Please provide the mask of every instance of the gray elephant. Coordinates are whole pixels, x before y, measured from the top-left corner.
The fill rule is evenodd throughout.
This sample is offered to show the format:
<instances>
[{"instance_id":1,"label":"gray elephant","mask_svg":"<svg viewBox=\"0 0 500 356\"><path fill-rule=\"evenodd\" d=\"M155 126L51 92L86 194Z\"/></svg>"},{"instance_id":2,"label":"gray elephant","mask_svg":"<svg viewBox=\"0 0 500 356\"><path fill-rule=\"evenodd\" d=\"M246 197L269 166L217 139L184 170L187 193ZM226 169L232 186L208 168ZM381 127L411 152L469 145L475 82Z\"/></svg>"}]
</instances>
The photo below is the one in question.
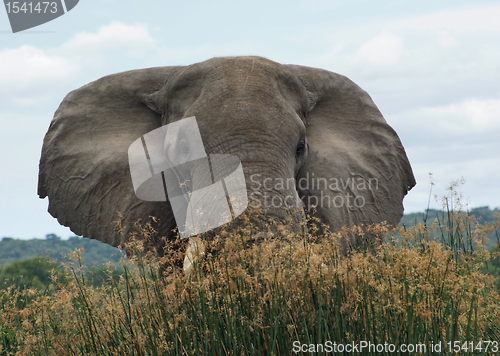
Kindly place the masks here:
<instances>
[{"instance_id":1,"label":"gray elephant","mask_svg":"<svg viewBox=\"0 0 500 356\"><path fill-rule=\"evenodd\" d=\"M325 70L295 65L282 65L261 57L233 57L229 58L215 58L188 66L160 67L136 70L110 75L90 83L68 94L56 112L43 143L40 165L38 193L41 198L49 197L49 211L62 225L69 226L74 233L115 246L124 245L135 222L151 223L159 234L153 245L162 255L162 236L172 240L177 232L185 228L186 219L176 219L172 189L162 201L149 201L138 196L131 170L130 147L145 135L159 128L190 118L195 118L206 157L219 154L237 158L234 167L219 176L229 175L236 165L241 164L246 206L258 208L263 214L252 218L257 225L267 221L288 222L291 228L299 229L305 214L314 214L334 231L346 226L386 222L393 225L398 224L403 214L403 198L416 183L404 149L396 133L386 122L368 94L346 77ZM217 181L206 168L207 161L189 160L196 150L189 141L182 142L177 134L174 142L168 139L163 142L164 154L174 162L181 157L188 176L184 197ZM222 170L211 159L211 173ZM207 215L216 210L215 205L206 210ZM161 188L162 181L159 177L155 184Z\"/></svg>"}]
</instances>

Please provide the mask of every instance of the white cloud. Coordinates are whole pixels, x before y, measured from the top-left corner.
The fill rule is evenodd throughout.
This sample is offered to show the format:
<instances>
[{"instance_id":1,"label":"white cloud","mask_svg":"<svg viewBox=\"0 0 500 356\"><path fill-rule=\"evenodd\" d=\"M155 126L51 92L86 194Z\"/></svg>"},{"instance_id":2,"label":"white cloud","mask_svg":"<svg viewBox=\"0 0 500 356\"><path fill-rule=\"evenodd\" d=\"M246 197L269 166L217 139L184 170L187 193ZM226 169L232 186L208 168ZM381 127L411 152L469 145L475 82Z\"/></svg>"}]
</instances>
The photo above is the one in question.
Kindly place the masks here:
<instances>
[{"instance_id":1,"label":"white cloud","mask_svg":"<svg viewBox=\"0 0 500 356\"><path fill-rule=\"evenodd\" d=\"M128 25L118 22L114 22L109 25L101 27L96 33L92 33L84 32L76 34L73 38L61 47L65 50L75 50L81 53L106 52L113 52L119 50L127 49L131 51L140 51L154 47L155 41L151 36L146 25L136 24L138 25Z\"/></svg>"},{"instance_id":2,"label":"white cloud","mask_svg":"<svg viewBox=\"0 0 500 356\"><path fill-rule=\"evenodd\" d=\"M11 49L0 52L0 63L3 63L0 67L0 82L2 87L8 87L16 89L27 87L35 83L66 80L74 74L76 70L75 66L65 59L61 57L48 55L41 50L34 47L25 45L17 49Z\"/></svg>"},{"instance_id":3,"label":"white cloud","mask_svg":"<svg viewBox=\"0 0 500 356\"><path fill-rule=\"evenodd\" d=\"M343 6L347 5L351 5L362 2L358 0L308 0L302 2L300 6L306 11L311 12L318 12L337 9Z\"/></svg>"},{"instance_id":4,"label":"white cloud","mask_svg":"<svg viewBox=\"0 0 500 356\"><path fill-rule=\"evenodd\" d=\"M493 128L500 128L500 100L469 100L458 106L453 106L448 109L450 114L463 117L469 120L468 124L474 128L489 130Z\"/></svg>"},{"instance_id":5,"label":"white cloud","mask_svg":"<svg viewBox=\"0 0 500 356\"><path fill-rule=\"evenodd\" d=\"M359 49L356 55L356 59L359 61L366 62L377 65L393 65L398 63L402 52L403 42L402 38L386 31L385 31L362 45Z\"/></svg>"},{"instance_id":6,"label":"white cloud","mask_svg":"<svg viewBox=\"0 0 500 356\"><path fill-rule=\"evenodd\" d=\"M418 108L442 106L474 99L484 100L498 97L498 73L500 73L500 48L498 42L500 27L500 6L491 7L481 5L477 8L434 12L425 16L407 14L406 18L401 19L366 22L347 27L341 26L318 27L311 31L311 40L322 41L323 46L315 42L314 50L304 62L331 70L348 76L369 93L385 115L393 114ZM482 120L476 117L476 125ZM308 43L305 37L301 42Z\"/></svg>"},{"instance_id":7,"label":"white cloud","mask_svg":"<svg viewBox=\"0 0 500 356\"><path fill-rule=\"evenodd\" d=\"M432 171L436 184L432 192L440 197L445 194L449 183L462 177L466 178L467 184L460 189L466 196L471 197L472 206L490 205L497 206L500 189L497 184L500 179L500 158L498 154L500 150L500 99L468 99L463 101L446 105L417 108L389 116L388 121L396 130L401 138L415 174L418 184L409 194L404 203L407 211L422 211L426 207L430 187L427 174ZM431 200L431 207L440 208L440 204Z\"/></svg>"},{"instance_id":8,"label":"white cloud","mask_svg":"<svg viewBox=\"0 0 500 356\"><path fill-rule=\"evenodd\" d=\"M113 69L103 68L103 58L102 54L107 53L120 57L122 49L132 56L140 55L143 51L154 47L155 41L149 33L147 26L143 25L126 25L122 23L115 22L102 27L96 33L78 33L72 39L58 47L44 50L31 46L25 45L18 48L5 50L0 53L0 103L7 105L22 106L34 106L55 93L51 89L61 88L65 84L74 80L81 73L83 66L87 69L98 68L112 73ZM116 62L109 60L116 68Z\"/></svg>"},{"instance_id":9,"label":"white cloud","mask_svg":"<svg viewBox=\"0 0 500 356\"><path fill-rule=\"evenodd\" d=\"M423 31L424 30L442 30L462 32L481 31L489 31L500 32L500 6L489 6L442 11L426 15L395 22L388 28L393 29L399 29L403 28Z\"/></svg>"},{"instance_id":10,"label":"white cloud","mask_svg":"<svg viewBox=\"0 0 500 356\"><path fill-rule=\"evenodd\" d=\"M34 47L26 45L16 49L10 49L0 52L0 88L0 102L5 103L30 106L36 102L37 98L47 95L47 89L56 87L71 80L77 75L79 68L61 56L53 55L49 55L43 51Z\"/></svg>"},{"instance_id":11,"label":"white cloud","mask_svg":"<svg viewBox=\"0 0 500 356\"><path fill-rule=\"evenodd\" d=\"M427 128L432 127L435 133L440 131L443 135L450 133L470 135L473 134L490 133L494 130L500 130L500 99L482 100L470 99L459 103L455 103L450 105L419 108L411 113L398 115L405 118L405 121L413 121L408 119L410 117L417 121L422 128Z\"/></svg>"},{"instance_id":12,"label":"white cloud","mask_svg":"<svg viewBox=\"0 0 500 356\"><path fill-rule=\"evenodd\" d=\"M408 155L418 184L410 191L404 201L406 212L422 211L426 208L430 190L429 172L433 173L432 181L436 184L432 187L432 195L440 198L446 195L451 182L464 178L466 184L458 189L473 207L489 205L493 207L499 206L498 197L500 193L500 188L497 183L500 179L500 172L497 168L500 163L500 157L495 157L495 153L480 147L469 146L439 147L422 146L418 148L407 150ZM441 209L441 203L431 198L431 208ZM437 154L439 159L434 159ZM498 147L490 147L498 150ZM411 159L415 156L419 159Z\"/></svg>"},{"instance_id":13,"label":"white cloud","mask_svg":"<svg viewBox=\"0 0 500 356\"><path fill-rule=\"evenodd\" d=\"M436 36L436 40L441 47L445 48L452 47L457 45L457 42L455 38L450 35L448 31L438 31Z\"/></svg>"}]
</instances>

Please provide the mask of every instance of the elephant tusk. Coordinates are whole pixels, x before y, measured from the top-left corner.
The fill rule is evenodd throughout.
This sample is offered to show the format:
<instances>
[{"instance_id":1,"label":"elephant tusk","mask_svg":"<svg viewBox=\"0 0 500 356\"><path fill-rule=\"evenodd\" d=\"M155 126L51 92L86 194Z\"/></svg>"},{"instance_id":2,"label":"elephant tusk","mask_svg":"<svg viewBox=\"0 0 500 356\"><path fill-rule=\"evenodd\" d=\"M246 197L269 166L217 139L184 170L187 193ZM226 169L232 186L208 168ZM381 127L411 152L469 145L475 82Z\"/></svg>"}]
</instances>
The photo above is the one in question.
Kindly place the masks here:
<instances>
[{"instance_id":1,"label":"elephant tusk","mask_svg":"<svg viewBox=\"0 0 500 356\"><path fill-rule=\"evenodd\" d=\"M196 237L191 237L187 248L186 253L183 264L183 270L185 275L189 275L193 268L194 263L202 258L205 254L205 247L203 242L200 238Z\"/></svg>"}]
</instances>

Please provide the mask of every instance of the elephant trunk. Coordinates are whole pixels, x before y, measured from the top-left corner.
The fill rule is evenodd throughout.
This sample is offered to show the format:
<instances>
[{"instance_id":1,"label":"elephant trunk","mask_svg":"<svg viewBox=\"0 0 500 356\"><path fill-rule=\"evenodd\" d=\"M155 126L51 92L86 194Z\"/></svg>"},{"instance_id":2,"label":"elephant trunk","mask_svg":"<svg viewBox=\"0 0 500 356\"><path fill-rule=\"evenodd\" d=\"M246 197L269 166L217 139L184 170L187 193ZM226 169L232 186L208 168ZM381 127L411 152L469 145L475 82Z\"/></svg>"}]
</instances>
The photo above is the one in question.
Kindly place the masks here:
<instances>
[{"instance_id":1,"label":"elephant trunk","mask_svg":"<svg viewBox=\"0 0 500 356\"><path fill-rule=\"evenodd\" d=\"M250 182L247 186L250 210L257 210L256 216L250 219L259 226L268 225L286 225L289 230L295 232L300 232L302 228L302 222L304 221L305 215L301 199L299 197L295 185L295 180L293 179L262 177L258 174L254 174L250 176Z\"/></svg>"}]
</instances>

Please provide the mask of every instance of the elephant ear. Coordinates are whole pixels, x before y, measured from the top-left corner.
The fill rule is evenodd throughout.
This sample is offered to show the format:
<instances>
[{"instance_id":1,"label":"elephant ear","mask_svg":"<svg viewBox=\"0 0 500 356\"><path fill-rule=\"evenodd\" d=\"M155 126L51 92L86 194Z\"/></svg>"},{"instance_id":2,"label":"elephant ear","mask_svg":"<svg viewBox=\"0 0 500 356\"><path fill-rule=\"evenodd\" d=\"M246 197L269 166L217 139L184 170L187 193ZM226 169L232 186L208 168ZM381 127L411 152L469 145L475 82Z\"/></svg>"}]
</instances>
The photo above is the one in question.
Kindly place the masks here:
<instances>
[{"instance_id":1,"label":"elephant ear","mask_svg":"<svg viewBox=\"0 0 500 356\"><path fill-rule=\"evenodd\" d=\"M39 167L38 195L42 198L49 197L49 213L58 219L60 224L70 227L75 234L95 239L117 247L127 241L126 236L135 222L147 223L152 216L162 219L156 227L163 231L176 227L172 225L173 217L169 204L165 202L149 202L138 199L134 193L128 159L128 149L133 142L148 132L161 126L160 117L151 107L150 95L161 88L172 73L180 67L158 67L125 72L107 76L86 85L68 94L62 102L56 112L44 139Z\"/></svg>"},{"instance_id":2,"label":"elephant ear","mask_svg":"<svg viewBox=\"0 0 500 356\"><path fill-rule=\"evenodd\" d=\"M319 69L301 66L290 65L289 67L300 79L310 95L310 108L306 119L309 154L306 166L302 169L298 178L298 190L309 209L315 204L318 216L333 229L338 230L343 226L366 225L385 221L393 226L398 224L403 214L403 198L416 183L409 161L401 142L395 131L389 126L368 94L345 76Z\"/></svg>"}]
</instances>

